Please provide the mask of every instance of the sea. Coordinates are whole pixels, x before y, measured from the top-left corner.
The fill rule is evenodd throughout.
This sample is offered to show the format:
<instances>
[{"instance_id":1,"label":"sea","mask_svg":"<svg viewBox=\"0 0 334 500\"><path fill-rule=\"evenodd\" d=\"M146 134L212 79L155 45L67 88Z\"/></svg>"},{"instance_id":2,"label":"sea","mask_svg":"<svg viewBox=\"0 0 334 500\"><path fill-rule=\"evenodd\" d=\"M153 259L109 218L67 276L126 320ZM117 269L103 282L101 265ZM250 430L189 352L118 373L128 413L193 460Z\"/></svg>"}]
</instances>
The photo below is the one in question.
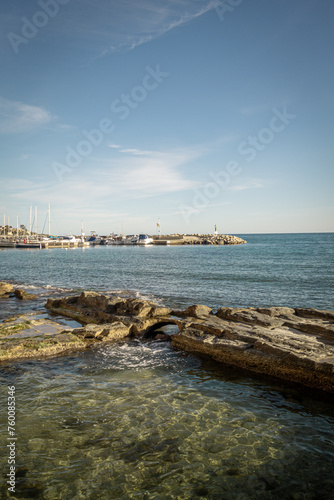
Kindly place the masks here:
<instances>
[{"instance_id":1,"label":"sea","mask_svg":"<svg viewBox=\"0 0 334 500\"><path fill-rule=\"evenodd\" d=\"M334 398L292 384L226 367L200 356L174 349L168 341L130 339L107 344L99 344L88 350L66 356L8 363L0 366L1 390L1 413L0 498L28 499L193 499L242 500L264 499L319 500L334 499ZM42 317L49 317L44 305L47 299L92 290L107 294L147 299L172 308L184 308L193 304L206 304L215 310L220 306L244 307L271 306L308 307L334 310L334 233L312 234L260 234L238 235L247 241L246 245L224 246L101 246L70 249L1 249L0 254L0 278L37 295L37 300L23 302L13 298L0 300L0 321L21 313L33 312ZM15 438L15 492L8 491L9 460L10 456L7 409L8 387L15 387L16 419ZM59 318L65 324L80 326L74 322Z\"/></svg>"}]
</instances>

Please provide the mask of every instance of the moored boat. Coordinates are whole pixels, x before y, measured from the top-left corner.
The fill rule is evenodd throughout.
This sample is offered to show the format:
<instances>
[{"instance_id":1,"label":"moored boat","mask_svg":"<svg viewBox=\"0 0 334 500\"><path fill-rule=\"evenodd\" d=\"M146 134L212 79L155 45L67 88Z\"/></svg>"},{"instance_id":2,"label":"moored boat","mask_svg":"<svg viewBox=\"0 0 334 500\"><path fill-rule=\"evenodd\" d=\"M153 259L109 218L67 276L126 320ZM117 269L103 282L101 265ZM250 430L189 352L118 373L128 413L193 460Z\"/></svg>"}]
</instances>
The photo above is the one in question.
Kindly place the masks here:
<instances>
[{"instance_id":1,"label":"moored boat","mask_svg":"<svg viewBox=\"0 0 334 500\"><path fill-rule=\"evenodd\" d=\"M41 242L37 241L32 241L24 240L23 242L19 242L16 244L16 248L36 248L41 249L42 247Z\"/></svg>"},{"instance_id":2,"label":"moored boat","mask_svg":"<svg viewBox=\"0 0 334 500\"><path fill-rule=\"evenodd\" d=\"M153 243L153 238L152 238L146 234L139 234L138 239L136 242L136 244L141 245L149 245Z\"/></svg>"},{"instance_id":3,"label":"moored boat","mask_svg":"<svg viewBox=\"0 0 334 500\"><path fill-rule=\"evenodd\" d=\"M0 239L0 247L7 248L14 248L16 247L16 243L15 241L11 241L6 239Z\"/></svg>"}]
</instances>

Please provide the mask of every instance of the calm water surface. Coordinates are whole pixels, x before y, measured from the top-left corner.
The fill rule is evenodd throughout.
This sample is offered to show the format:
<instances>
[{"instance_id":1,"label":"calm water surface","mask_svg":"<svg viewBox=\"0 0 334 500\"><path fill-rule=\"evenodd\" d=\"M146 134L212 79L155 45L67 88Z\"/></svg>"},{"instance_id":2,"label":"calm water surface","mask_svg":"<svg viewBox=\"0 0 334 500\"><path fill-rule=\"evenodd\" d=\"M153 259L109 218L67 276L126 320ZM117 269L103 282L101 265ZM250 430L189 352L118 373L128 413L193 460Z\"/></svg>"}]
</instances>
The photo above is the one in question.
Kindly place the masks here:
<instances>
[{"instance_id":1,"label":"calm water surface","mask_svg":"<svg viewBox=\"0 0 334 500\"><path fill-rule=\"evenodd\" d=\"M334 403L312 393L224 368L201 358L172 349L169 343L130 340L101 346L73 356L11 364L1 367L2 407L6 409L7 385L15 385L17 409L17 493L10 498L72 499L259 499L334 499ZM24 309L41 309L47 297L88 289L148 297L171 306L186 306L196 302L215 307L222 305L274 305L303 306L333 309L333 234L318 235L245 235L249 245L233 247L154 247L150 248L106 247L69 250L6 250L0 252L0 278L23 285L38 295L39 299L28 305L9 298L0 302L2 318ZM6 481L8 452L6 432L1 435L2 498L7 498ZM7 427L5 411L0 414L2 429Z\"/></svg>"},{"instance_id":2,"label":"calm water surface","mask_svg":"<svg viewBox=\"0 0 334 500\"><path fill-rule=\"evenodd\" d=\"M103 246L64 250L56 249L42 251L30 250L4 250L0 252L0 278L36 286L55 286L69 289L126 290L155 297L171 306L185 306L200 302L215 307L223 305L237 306L276 305L299 306L334 309L334 233L321 234L275 235L241 235L248 241L247 245L229 246L143 247L115 246Z\"/></svg>"}]
</instances>

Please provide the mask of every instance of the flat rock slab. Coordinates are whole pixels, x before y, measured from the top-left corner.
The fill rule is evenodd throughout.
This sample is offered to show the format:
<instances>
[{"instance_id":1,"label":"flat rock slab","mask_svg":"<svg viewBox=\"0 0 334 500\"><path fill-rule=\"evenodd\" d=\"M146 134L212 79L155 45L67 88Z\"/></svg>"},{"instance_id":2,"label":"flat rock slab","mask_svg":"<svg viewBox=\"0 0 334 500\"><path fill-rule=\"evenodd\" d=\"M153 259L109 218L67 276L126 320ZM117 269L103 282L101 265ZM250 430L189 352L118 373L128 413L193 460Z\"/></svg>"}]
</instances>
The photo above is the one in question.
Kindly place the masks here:
<instances>
[{"instance_id":1,"label":"flat rock slab","mask_svg":"<svg viewBox=\"0 0 334 500\"><path fill-rule=\"evenodd\" d=\"M330 311L318 311L314 309L305 309L296 311L290 308L226 308L219 309L215 315L204 320L187 319L181 328L179 334L172 338L173 344L179 348L207 355L213 359L228 365L237 367L295 382L311 387L334 393L334 314Z\"/></svg>"},{"instance_id":2,"label":"flat rock slab","mask_svg":"<svg viewBox=\"0 0 334 500\"><path fill-rule=\"evenodd\" d=\"M36 315L32 314L28 314L9 319L0 324L0 362L4 362L25 359L45 357L68 353L86 348L86 344L79 338L71 333L73 329L48 319L36 319Z\"/></svg>"}]
</instances>

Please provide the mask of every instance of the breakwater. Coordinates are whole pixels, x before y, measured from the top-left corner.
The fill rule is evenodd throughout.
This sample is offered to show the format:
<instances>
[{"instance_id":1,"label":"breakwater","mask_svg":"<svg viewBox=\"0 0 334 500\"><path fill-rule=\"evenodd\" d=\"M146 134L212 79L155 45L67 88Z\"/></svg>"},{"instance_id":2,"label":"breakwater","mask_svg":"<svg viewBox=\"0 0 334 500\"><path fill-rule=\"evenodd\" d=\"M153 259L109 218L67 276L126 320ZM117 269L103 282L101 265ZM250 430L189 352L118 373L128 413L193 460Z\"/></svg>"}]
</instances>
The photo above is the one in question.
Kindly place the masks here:
<instances>
[{"instance_id":1,"label":"breakwater","mask_svg":"<svg viewBox=\"0 0 334 500\"><path fill-rule=\"evenodd\" d=\"M182 234L178 235L164 235L160 237L154 237L153 244L180 245L235 245L248 243L243 239L234 235L212 234L189 234L187 235Z\"/></svg>"},{"instance_id":2,"label":"breakwater","mask_svg":"<svg viewBox=\"0 0 334 500\"><path fill-rule=\"evenodd\" d=\"M32 240L28 239L4 238L0 239L0 248L26 248L34 249L71 248L102 245L112 245L131 246L136 244L132 237L120 237L114 238L102 237L90 242L79 238L69 239L56 238L52 239L38 238ZM244 239L233 235L191 234L189 235L177 234L170 235L154 236L149 245L235 245L247 243Z\"/></svg>"}]
</instances>

